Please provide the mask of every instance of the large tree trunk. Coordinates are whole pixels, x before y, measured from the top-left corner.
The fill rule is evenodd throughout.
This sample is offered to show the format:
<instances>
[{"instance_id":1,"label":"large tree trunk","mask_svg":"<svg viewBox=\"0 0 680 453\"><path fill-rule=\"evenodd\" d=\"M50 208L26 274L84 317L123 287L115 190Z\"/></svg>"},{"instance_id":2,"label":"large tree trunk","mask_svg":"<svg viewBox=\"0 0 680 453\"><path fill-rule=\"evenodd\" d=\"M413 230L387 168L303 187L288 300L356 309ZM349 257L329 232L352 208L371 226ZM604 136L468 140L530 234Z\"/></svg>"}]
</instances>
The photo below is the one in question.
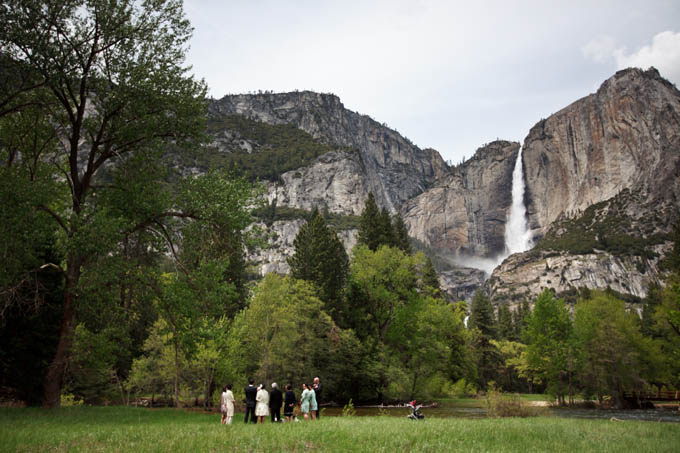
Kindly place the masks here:
<instances>
[{"instance_id":1,"label":"large tree trunk","mask_svg":"<svg viewBox=\"0 0 680 453\"><path fill-rule=\"evenodd\" d=\"M173 342L174 348L175 369L174 384L174 406L179 408L179 354L177 341L176 336L176 332L174 332Z\"/></svg>"},{"instance_id":2,"label":"large tree trunk","mask_svg":"<svg viewBox=\"0 0 680 453\"><path fill-rule=\"evenodd\" d=\"M76 289L80 274L80 267L76 259L70 259L66 274L66 282L64 292L64 305L62 322L59 340L55 355L49 367L45 378L43 392L43 406L50 408L60 407L61 393L64 377L73 340L73 336L76 322L74 306Z\"/></svg>"}]
</instances>

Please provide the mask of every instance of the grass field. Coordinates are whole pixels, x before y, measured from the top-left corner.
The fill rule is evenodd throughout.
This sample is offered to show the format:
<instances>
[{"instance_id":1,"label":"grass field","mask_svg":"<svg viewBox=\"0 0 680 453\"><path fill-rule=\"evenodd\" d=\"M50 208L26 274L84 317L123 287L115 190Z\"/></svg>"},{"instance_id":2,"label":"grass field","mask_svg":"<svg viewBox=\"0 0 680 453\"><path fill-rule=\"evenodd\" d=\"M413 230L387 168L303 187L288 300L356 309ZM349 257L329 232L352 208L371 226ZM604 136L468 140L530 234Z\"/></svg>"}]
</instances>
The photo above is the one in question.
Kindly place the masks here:
<instances>
[{"instance_id":1,"label":"grass field","mask_svg":"<svg viewBox=\"0 0 680 453\"><path fill-rule=\"evenodd\" d=\"M581 451L618 452L634 449L636 453L647 452L677 452L680 445L680 424L651 422L566 419L548 417L487 419L428 419L422 422L411 422L404 418L386 417L326 417L317 422L280 424L245 425L240 413L232 426L219 425L219 415L170 409L148 409L120 407L74 407L55 410L31 408L0 408L0 451L151 451L280 451L301 452L316 451L399 452L403 451L528 452L577 452Z\"/></svg>"}]
</instances>

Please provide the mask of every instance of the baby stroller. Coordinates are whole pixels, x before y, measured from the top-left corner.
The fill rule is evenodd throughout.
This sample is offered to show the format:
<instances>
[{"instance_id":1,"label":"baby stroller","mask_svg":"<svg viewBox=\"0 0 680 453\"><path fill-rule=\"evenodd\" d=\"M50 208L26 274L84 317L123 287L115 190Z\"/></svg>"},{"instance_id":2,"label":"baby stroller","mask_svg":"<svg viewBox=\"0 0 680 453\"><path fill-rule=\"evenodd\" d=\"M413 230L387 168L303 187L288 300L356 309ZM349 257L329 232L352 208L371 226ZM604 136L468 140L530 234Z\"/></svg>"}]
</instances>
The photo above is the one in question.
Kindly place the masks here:
<instances>
[{"instance_id":1,"label":"baby stroller","mask_svg":"<svg viewBox=\"0 0 680 453\"><path fill-rule=\"evenodd\" d=\"M422 405L418 405L416 400L414 400L410 402L406 405L411 409L412 412L408 415L408 419L411 420L422 420L424 419L424 415L420 413L420 408L421 410Z\"/></svg>"}]
</instances>

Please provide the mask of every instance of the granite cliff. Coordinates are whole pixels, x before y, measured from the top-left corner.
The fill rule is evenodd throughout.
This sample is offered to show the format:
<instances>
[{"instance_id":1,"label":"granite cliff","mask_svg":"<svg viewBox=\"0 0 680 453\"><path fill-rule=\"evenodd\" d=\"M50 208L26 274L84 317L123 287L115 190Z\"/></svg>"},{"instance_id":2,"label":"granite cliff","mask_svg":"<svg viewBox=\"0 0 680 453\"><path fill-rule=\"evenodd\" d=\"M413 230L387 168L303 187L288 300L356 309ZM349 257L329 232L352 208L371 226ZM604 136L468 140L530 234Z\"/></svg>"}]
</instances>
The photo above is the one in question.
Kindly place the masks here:
<instances>
[{"instance_id":1,"label":"granite cliff","mask_svg":"<svg viewBox=\"0 0 680 453\"><path fill-rule=\"evenodd\" d=\"M291 152L303 147L309 151L290 170L261 173L266 189L266 201L274 213L268 225L262 224L271 234L270 247L251 254L248 258L258 266L261 275L271 272L287 273L288 269L286 258L293 253L293 241L303 223L304 213L316 209L350 218L342 227L336 228L348 251L356 244L355 222L350 217L360 215L369 192L373 193L379 205L394 213L408 200L433 184L436 179L448 174L449 169L437 151L430 149L422 150L398 133L364 115L347 110L335 95L307 92L242 95L227 96L209 103L209 131L213 139L209 150L218 161L220 156L240 154L244 156L235 160L237 166L242 166L244 161L253 160L263 166L270 162L258 162L256 155L281 145L283 135ZM281 221L276 215L281 212L290 214ZM285 128L299 128L301 135ZM281 156L271 155L270 160Z\"/></svg>"},{"instance_id":2,"label":"granite cliff","mask_svg":"<svg viewBox=\"0 0 680 453\"><path fill-rule=\"evenodd\" d=\"M502 253L505 247L504 236L507 213L511 203L512 172L519 148L519 144L515 142L497 141L478 149L472 158L452 169L451 173L438 181L434 186L405 203L401 210L402 216L409 229L409 234L434 249L453 256L493 258Z\"/></svg>"},{"instance_id":3,"label":"granite cliff","mask_svg":"<svg viewBox=\"0 0 680 453\"><path fill-rule=\"evenodd\" d=\"M516 299L521 296L534 296L544 288L554 288L558 293L580 287L610 289L644 298L649 283L660 280L659 261L671 246L669 234L680 210L680 92L653 68L646 71L631 69L621 71L603 83L597 92L574 103L534 126L525 141L523 151L527 190L528 217L536 239L540 239L533 250L510 257L493 274L487 285L489 292L498 299Z\"/></svg>"},{"instance_id":4,"label":"granite cliff","mask_svg":"<svg viewBox=\"0 0 680 453\"><path fill-rule=\"evenodd\" d=\"M402 215L413 238L434 257L444 287L452 298L467 298L482 284L496 300L514 301L535 295L546 287L562 293L579 287L606 288L644 298L648 283L660 280L660 261L670 245L669 233L678 216L680 193L680 93L655 70L622 70L603 83L598 91L535 124L524 141L522 164L525 172L527 217L537 246L532 250L508 257L484 284L485 272L459 266L464 263L491 271L505 255L505 227L511 203L512 174L520 144L500 140L481 147L470 160L450 169L435 150L420 149L398 133L364 115L347 110L336 96L309 92L226 96L209 104L214 149L219 156L236 152L253 157L272 147L246 132L265 124L282 130L292 150L302 153L297 163L264 175L269 206L289 214L285 219L273 215L268 224L273 236L272 247L250 257L260 265L261 273L287 271L286 261L305 212L316 208L351 219L360 213L368 193L373 192L379 205ZM355 222L348 221L338 228L348 249L355 243ZM251 122L234 128L235 121Z\"/></svg>"},{"instance_id":5,"label":"granite cliff","mask_svg":"<svg viewBox=\"0 0 680 453\"><path fill-rule=\"evenodd\" d=\"M612 198L624 189L632 189L644 194L643 204L680 200L680 92L652 68L647 71L628 69L621 71L603 83L597 92L574 103L535 125L525 140L523 153L527 188L528 214L535 236L541 236L551 224L561 216L573 217L593 204Z\"/></svg>"},{"instance_id":6,"label":"granite cliff","mask_svg":"<svg viewBox=\"0 0 680 453\"><path fill-rule=\"evenodd\" d=\"M350 151L323 157L312 165L316 170L311 169L305 172L308 181L304 183L305 196L301 197L297 186L289 186L294 179L301 179L296 171L284 178L283 187L270 189L276 193L272 197L280 197L292 206L303 208L324 199L331 212L358 213L368 193L372 191L378 204L395 213L405 201L422 192L437 179L448 172L448 167L437 151L429 149L420 149L398 133L366 116L346 109L337 96L305 91L277 94L233 95L211 102L209 106L209 114L213 117L237 115L269 124L291 124L308 133L315 139L325 144L354 150L355 155ZM329 167L331 159L335 162L334 168ZM348 171L334 171L346 167Z\"/></svg>"}]
</instances>

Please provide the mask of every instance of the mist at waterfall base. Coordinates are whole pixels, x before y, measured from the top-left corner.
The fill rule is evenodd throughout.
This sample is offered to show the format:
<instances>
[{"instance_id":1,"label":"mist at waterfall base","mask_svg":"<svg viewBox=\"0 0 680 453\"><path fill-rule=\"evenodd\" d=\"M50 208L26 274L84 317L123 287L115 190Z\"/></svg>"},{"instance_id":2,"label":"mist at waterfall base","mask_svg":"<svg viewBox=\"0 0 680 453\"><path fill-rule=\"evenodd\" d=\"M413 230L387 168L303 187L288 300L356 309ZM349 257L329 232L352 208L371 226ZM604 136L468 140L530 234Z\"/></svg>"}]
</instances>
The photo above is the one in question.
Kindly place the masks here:
<instances>
[{"instance_id":1,"label":"mist at waterfall base","mask_svg":"<svg viewBox=\"0 0 680 453\"><path fill-rule=\"evenodd\" d=\"M458 256L455 260L457 264L482 270L489 276L497 266L501 264L511 254L523 252L529 250L533 245L531 232L527 225L526 216L526 208L524 204L524 195L525 189L522 158L522 146L520 146L515 164L513 169L512 180L512 200L511 207L506 224L505 233L505 249L503 253L494 258L488 258L473 256Z\"/></svg>"}]
</instances>

